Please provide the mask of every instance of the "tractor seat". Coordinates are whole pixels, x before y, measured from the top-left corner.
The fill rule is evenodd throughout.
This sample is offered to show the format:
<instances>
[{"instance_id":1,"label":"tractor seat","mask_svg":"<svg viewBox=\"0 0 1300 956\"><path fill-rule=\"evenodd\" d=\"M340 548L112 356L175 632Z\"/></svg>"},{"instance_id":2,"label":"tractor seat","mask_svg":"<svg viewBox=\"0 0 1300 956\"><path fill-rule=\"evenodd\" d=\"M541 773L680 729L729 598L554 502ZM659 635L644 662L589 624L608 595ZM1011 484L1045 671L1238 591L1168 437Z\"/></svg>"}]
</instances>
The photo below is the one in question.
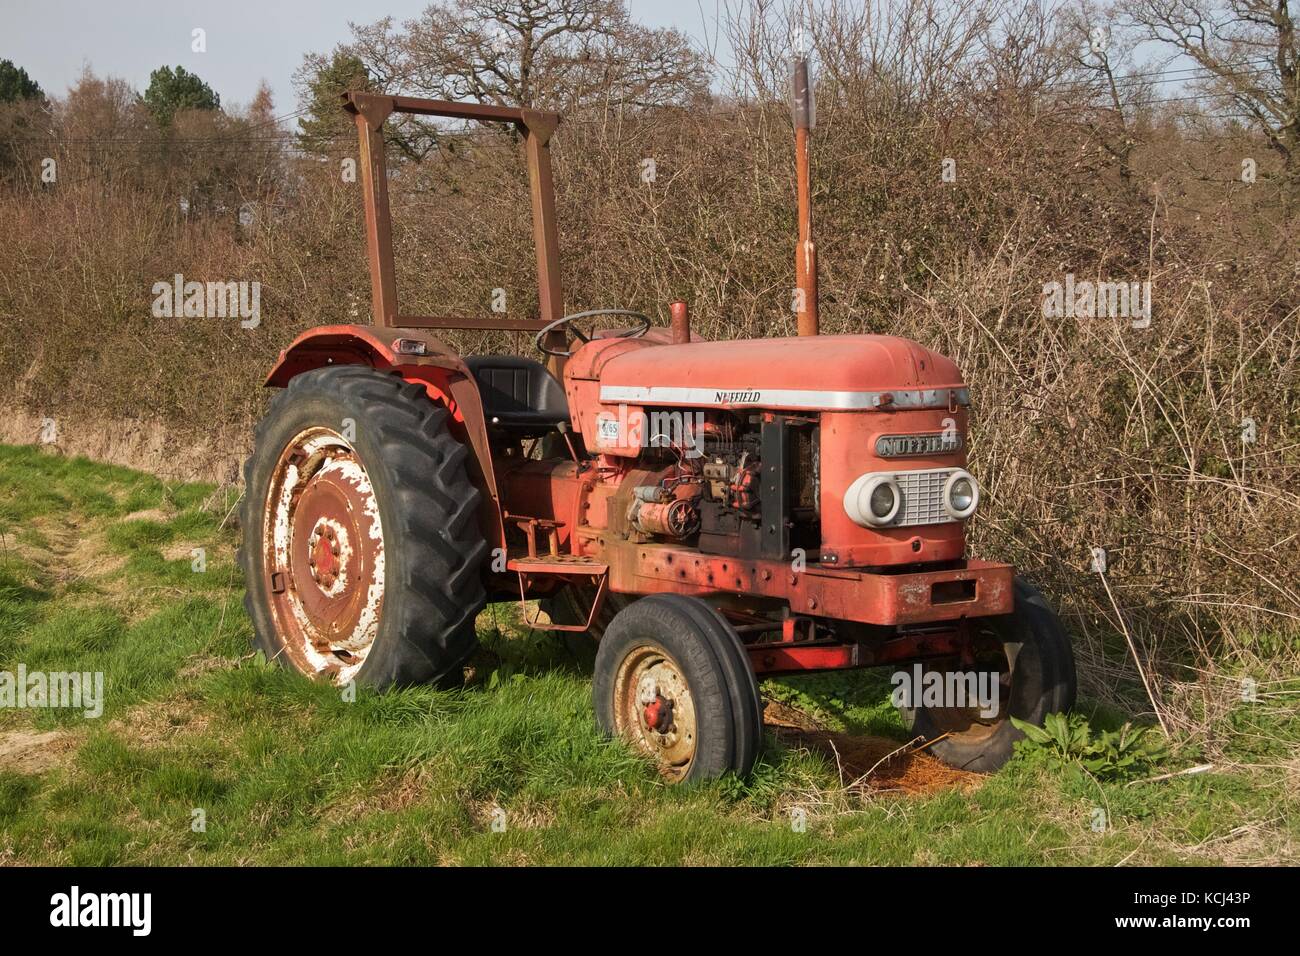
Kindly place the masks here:
<instances>
[{"instance_id":1,"label":"tractor seat","mask_svg":"<svg viewBox=\"0 0 1300 956\"><path fill-rule=\"evenodd\" d=\"M464 360L477 381L488 423L512 428L549 429L569 422L569 413L567 400L562 387L540 362L529 358L507 355L468 356Z\"/></svg>"}]
</instances>

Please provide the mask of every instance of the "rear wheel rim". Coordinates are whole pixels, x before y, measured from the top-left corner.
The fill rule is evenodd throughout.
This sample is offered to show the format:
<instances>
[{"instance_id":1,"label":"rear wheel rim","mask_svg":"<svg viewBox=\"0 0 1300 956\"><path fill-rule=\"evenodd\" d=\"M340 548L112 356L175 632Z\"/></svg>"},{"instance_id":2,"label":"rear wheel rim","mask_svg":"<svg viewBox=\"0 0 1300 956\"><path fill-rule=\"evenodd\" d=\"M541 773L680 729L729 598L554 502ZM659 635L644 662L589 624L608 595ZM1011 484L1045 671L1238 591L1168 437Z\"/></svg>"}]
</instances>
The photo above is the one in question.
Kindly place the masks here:
<instances>
[{"instance_id":1,"label":"rear wheel rim","mask_svg":"<svg viewBox=\"0 0 1300 956\"><path fill-rule=\"evenodd\" d=\"M262 574L277 635L287 662L304 673L345 684L351 681L365 662L377 636L384 595L384 541L378 503L371 480L351 443L332 429L313 427L299 433L284 447L275 466L265 509Z\"/></svg>"},{"instance_id":2,"label":"rear wheel rim","mask_svg":"<svg viewBox=\"0 0 1300 956\"><path fill-rule=\"evenodd\" d=\"M631 649L619 665L614 682L614 721L616 733L653 757L661 773L671 781L679 781L688 774L695 757L698 735L695 707L689 686L679 665L666 651L656 645L644 644Z\"/></svg>"}]
</instances>

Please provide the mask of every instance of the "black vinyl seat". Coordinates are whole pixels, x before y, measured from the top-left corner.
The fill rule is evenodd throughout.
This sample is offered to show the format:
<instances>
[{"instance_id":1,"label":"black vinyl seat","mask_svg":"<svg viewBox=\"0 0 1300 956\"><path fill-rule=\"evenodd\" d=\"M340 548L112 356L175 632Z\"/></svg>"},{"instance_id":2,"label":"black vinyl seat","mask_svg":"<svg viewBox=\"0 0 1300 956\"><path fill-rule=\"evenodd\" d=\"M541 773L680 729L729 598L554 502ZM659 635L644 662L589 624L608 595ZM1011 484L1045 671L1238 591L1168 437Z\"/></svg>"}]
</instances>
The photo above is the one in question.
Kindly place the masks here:
<instances>
[{"instance_id":1,"label":"black vinyl seat","mask_svg":"<svg viewBox=\"0 0 1300 956\"><path fill-rule=\"evenodd\" d=\"M569 422L569 410L563 388L541 363L533 359L509 355L466 356L465 361L478 383L485 413L489 423L514 428L549 429Z\"/></svg>"}]
</instances>

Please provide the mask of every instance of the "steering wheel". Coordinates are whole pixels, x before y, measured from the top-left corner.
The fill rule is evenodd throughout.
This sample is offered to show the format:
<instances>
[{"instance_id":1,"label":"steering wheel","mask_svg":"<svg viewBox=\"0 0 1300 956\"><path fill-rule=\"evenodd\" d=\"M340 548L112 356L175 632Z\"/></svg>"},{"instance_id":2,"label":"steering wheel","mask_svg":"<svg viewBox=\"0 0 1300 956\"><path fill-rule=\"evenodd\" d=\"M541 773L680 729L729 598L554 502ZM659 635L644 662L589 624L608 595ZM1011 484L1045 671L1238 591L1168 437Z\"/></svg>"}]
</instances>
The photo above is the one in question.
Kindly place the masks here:
<instances>
[{"instance_id":1,"label":"steering wheel","mask_svg":"<svg viewBox=\"0 0 1300 956\"><path fill-rule=\"evenodd\" d=\"M595 309L565 316L549 323L535 335L535 346L544 354L561 357L570 357L574 352L550 349L543 343L549 334L579 319L608 315L629 316L639 320L639 324L616 333L614 337L621 338L634 338L642 336L651 326L651 319L642 313L623 309ZM590 342L591 338L575 326L571 330L574 336L584 344Z\"/></svg>"}]
</instances>

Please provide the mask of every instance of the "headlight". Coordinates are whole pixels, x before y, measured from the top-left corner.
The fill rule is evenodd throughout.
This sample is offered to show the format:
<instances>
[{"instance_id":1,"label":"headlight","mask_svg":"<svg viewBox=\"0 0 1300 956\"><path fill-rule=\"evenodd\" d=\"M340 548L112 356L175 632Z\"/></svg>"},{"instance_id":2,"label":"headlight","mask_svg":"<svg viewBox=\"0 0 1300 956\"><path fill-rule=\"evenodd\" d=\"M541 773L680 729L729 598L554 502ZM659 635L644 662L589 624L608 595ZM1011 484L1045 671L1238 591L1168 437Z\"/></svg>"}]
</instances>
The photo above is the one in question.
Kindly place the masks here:
<instances>
[{"instance_id":1,"label":"headlight","mask_svg":"<svg viewBox=\"0 0 1300 956\"><path fill-rule=\"evenodd\" d=\"M979 487L974 478L967 472L958 470L949 477L944 487L943 496L944 508L951 517L960 520L970 517L976 509L979 501Z\"/></svg>"},{"instance_id":2,"label":"headlight","mask_svg":"<svg viewBox=\"0 0 1300 956\"><path fill-rule=\"evenodd\" d=\"M873 516L884 521L898 509L898 495L895 486L887 482L881 482L874 487L869 500L869 509Z\"/></svg>"},{"instance_id":3,"label":"headlight","mask_svg":"<svg viewBox=\"0 0 1300 956\"><path fill-rule=\"evenodd\" d=\"M888 525L896 518L902 506L901 490L891 474L868 474L860 477L850 486L845 495L844 504L846 512L853 521L861 526L882 527Z\"/></svg>"}]
</instances>

